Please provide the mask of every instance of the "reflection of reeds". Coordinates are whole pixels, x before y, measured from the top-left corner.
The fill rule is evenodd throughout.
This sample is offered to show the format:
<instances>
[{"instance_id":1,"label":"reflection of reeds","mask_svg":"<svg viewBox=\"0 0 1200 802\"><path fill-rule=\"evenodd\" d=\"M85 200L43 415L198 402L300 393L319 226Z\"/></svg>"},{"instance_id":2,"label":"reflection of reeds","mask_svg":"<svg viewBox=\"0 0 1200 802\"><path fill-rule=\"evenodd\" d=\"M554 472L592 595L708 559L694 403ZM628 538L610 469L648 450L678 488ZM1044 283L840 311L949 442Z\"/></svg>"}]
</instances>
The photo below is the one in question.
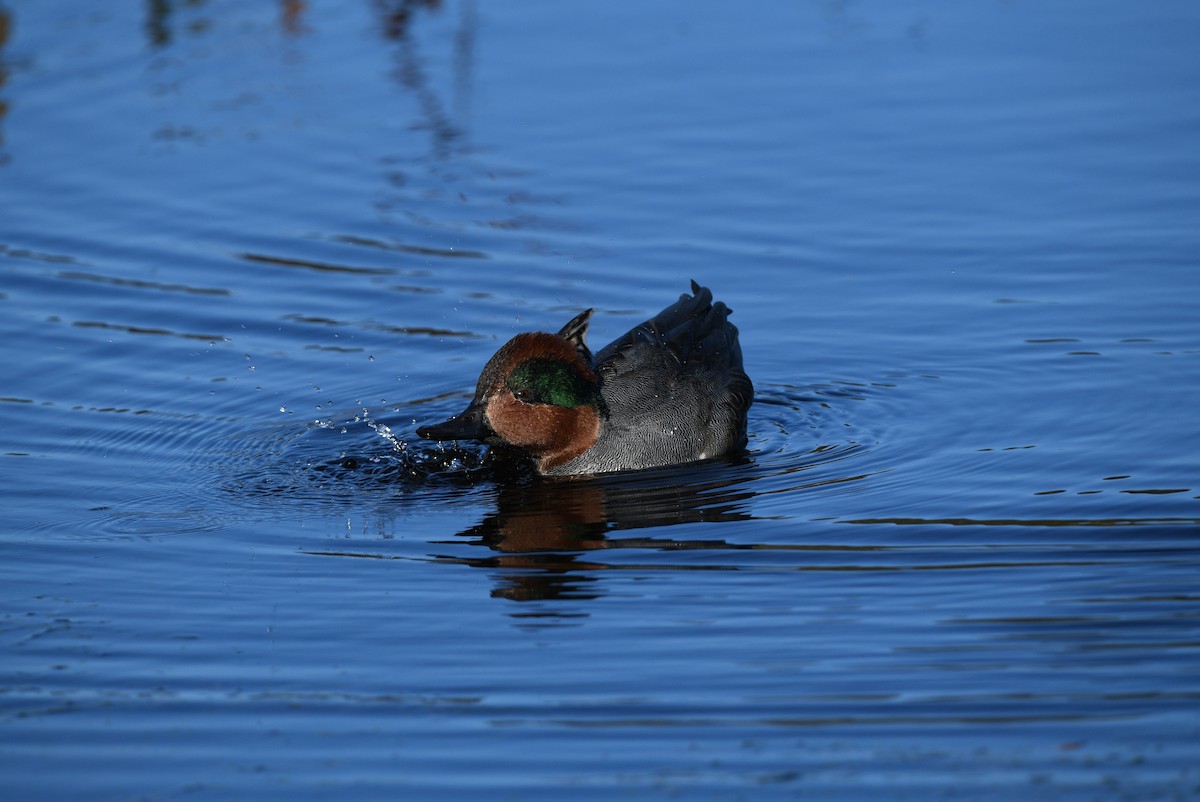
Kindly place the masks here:
<instances>
[{"instance_id":1,"label":"reflection of reeds","mask_svg":"<svg viewBox=\"0 0 1200 802\"><path fill-rule=\"evenodd\" d=\"M455 77L454 104L454 111L461 127L465 127L465 122L469 116L471 101L471 77L473 72L475 40L477 28L477 14L474 0L461 0L461 23L455 37L454 73Z\"/></svg>"},{"instance_id":2,"label":"reflection of reeds","mask_svg":"<svg viewBox=\"0 0 1200 802\"><path fill-rule=\"evenodd\" d=\"M422 121L419 126L432 132L432 158L441 161L452 154L456 142L461 141L471 104L471 82L478 19L475 0L459 0L459 23L454 34L452 58L453 83L448 93L437 89L431 79L413 30L422 13L440 10L442 0L373 0L381 34L388 42L395 42L393 78L416 99ZM169 48L181 32L199 33L210 29L210 19L195 14L206 6L207 0L146 0L145 34L151 49ZM295 36L305 33L313 23L308 0L279 0L279 27L286 35ZM8 14L0 8L0 48L6 34ZM0 121L5 108L0 101ZM0 86L4 75L0 64Z\"/></svg>"},{"instance_id":3,"label":"reflection of reeds","mask_svg":"<svg viewBox=\"0 0 1200 802\"><path fill-rule=\"evenodd\" d=\"M441 5L440 0L376 0L376 5L380 12L384 35L389 39L400 40L406 38L408 34L408 29L415 13L422 8L435 9Z\"/></svg>"},{"instance_id":4,"label":"reflection of reeds","mask_svg":"<svg viewBox=\"0 0 1200 802\"><path fill-rule=\"evenodd\" d=\"M172 0L147 0L145 31L151 47L162 48L171 44L174 38L174 24L172 19L179 3ZM205 18L196 18L187 27L193 31L203 31L209 26ZM199 8L205 4L206 0L183 0L182 5L189 9Z\"/></svg>"},{"instance_id":5,"label":"reflection of reeds","mask_svg":"<svg viewBox=\"0 0 1200 802\"><path fill-rule=\"evenodd\" d=\"M172 0L147 0L145 32L151 46L159 48L169 45L173 39L172 17L177 3ZM280 0L280 25L285 34L296 35L304 32L303 16L307 10L307 3L303 0ZM197 8L204 5L207 0L183 0L182 5L191 8ZM208 26L205 20L196 20L189 26L194 30L203 30Z\"/></svg>"},{"instance_id":6,"label":"reflection of reeds","mask_svg":"<svg viewBox=\"0 0 1200 802\"><path fill-rule=\"evenodd\" d=\"M396 53L397 66L393 73L402 85L414 94L426 123L433 136L434 157L440 159L449 155L452 143L460 137L461 133L438 94L433 90L423 67L423 62L414 39L409 36L409 28L415 12L422 8L438 8L441 0L402 0L395 2L379 1L384 35L400 45Z\"/></svg>"},{"instance_id":7,"label":"reflection of reeds","mask_svg":"<svg viewBox=\"0 0 1200 802\"><path fill-rule=\"evenodd\" d=\"M7 71L5 67L4 49L10 37L12 28L12 20L11 13L6 9L0 6L0 90L7 82ZM0 96L0 146L4 144L3 127L3 121L8 109L7 102ZM0 153L0 163L4 158Z\"/></svg>"},{"instance_id":8,"label":"reflection of reeds","mask_svg":"<svg viewBox=\"0 0 1200 802\"><path fill-rule=\"evenodd\" d=\"M401 84L415 95L428 127L434 135L434 157L443 158L449 155L452 143L463 135L465 120L469 114L471 95L471 75L473 69L477 14L474 0L461 0L461 20L454 39L454 84L450 104L454 114L447 110L447 105L430 84L414 39L409 35L416 13L422 9L438 9L441 4L440 0L376 0L385 37L400 44L396 56L398 63L394 73Z\"/></svg>"},{"instance_id":9,"label":"reflection of reeds","mask_svg":"<svg viewBox=\"0 0 1200 802\"><path fill-rule=\"evenodd\" d=\"M302 18L307 6L304 0L281 0L282 7L281 16L281 23L284 30L291 35L302 33L305 29L302 22Z\"/></svg>"},{"instance_id":10,"label":"reflection of reeds","mask_svg":"<svg viewBox=\"0 0 1200 802\"><path fill-rule=\"evenodd\" d=\"M145 25L146 34L151 45L160 47L169 44L171 40L169 21L172 9L169 0L147 0L147 17Z\"/></svg>"}]
</instances>

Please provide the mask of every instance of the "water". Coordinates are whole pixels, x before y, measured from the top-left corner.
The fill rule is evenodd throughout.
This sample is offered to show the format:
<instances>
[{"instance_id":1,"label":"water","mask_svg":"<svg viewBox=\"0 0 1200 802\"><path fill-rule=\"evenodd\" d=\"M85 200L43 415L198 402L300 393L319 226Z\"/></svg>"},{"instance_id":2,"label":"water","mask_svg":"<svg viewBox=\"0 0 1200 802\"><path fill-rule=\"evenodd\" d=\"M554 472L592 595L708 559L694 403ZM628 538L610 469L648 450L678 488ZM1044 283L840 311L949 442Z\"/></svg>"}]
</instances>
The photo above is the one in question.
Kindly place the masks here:
<instances>
[{"instance_id":1,"label":"water","mask_svg":"<svg viewBox=\"0 0 1200 802\"><path fill-rule=\"evenodd\" d=\"M1186 799L1200 795L1199 451L1200 271L1200 12L1191 3L765 3L753 5L411 3L253 4L196 0L119 6L10 0L0 9L0 467L0 784L13 799L62 799ZM488 356L517 330L555 330L582 308L596 306L590 341L597 348L672 301L695 277L732 307L756 393L748 455L694 466L552 485L492 465L478 448L420 442L415 427L459 411Z\"/></svg>"}]
</instances>

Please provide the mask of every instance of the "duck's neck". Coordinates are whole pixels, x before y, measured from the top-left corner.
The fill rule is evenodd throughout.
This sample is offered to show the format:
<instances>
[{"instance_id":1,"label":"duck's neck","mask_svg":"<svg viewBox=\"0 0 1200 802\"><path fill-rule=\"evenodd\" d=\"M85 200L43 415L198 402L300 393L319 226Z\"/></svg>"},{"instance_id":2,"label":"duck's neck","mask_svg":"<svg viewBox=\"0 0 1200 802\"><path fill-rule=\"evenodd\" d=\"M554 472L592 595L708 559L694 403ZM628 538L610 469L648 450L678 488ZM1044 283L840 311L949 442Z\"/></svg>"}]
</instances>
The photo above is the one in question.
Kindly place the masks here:
<instances>
[{"instance_id":1,"label":"duck's neck","mask_svg":"<svg viewBox=\"0 0 1200 802\"><path fill-rule=\"evenodd\" d=\"M558 441L559 447L540 456L537 465L539 472L544 474L580 456L595 446L599 438L601 427L601 417L596 407L590 405L573 408L568 429Z\"/></svg>"}]
</instances>

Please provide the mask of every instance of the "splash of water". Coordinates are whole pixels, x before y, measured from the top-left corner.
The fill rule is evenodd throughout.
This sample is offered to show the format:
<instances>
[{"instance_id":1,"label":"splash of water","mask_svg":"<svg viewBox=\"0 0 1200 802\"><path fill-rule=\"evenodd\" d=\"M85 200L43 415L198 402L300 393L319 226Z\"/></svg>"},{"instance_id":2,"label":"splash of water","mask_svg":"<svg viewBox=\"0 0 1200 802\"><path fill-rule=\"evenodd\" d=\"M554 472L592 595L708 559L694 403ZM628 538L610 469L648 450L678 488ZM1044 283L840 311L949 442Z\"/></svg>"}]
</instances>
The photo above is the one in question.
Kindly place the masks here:
<instances>
[{"instance_id":1,"label":"splash of water","mask_svg":"<svg viewBox=\"0 0 1200 802\"><path fill-rule=\"evenodd\" d=\"M386 424L372 420L368 409L364 408L361 417L363 422L380 436L390 443L394 452L401 454L407 453L408 443L395 435L390 427Z\"/></svg>"}]
</instances>

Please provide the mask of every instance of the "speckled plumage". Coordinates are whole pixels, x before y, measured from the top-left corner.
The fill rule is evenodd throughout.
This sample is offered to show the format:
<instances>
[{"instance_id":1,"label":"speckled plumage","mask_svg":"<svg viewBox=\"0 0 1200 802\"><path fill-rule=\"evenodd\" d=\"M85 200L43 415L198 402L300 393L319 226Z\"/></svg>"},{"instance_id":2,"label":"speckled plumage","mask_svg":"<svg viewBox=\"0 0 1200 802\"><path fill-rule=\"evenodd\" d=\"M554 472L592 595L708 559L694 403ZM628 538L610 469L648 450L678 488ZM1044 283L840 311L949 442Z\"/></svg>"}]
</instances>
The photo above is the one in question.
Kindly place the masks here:
<instances>
[{"instance_id":1,"label":"speckled plumage","mask_svg":"<svg viewBox=\"0 0 1200 802\"><path fill-rule=\"evenodd\" d=\"M692 282L692 292L593 355L584 342L592 309L574 318L556 334L518 334L491 359L481 375L473 401L463 413L442 425L422 428L420 435L437 439L473 439L516 446L534 458L541 473L552 476L604 473L685 463L726 454L745 447L747 413L754 389L743 369L737 328L727 321L730 310L722 302L713 302L711 291ZM533 393L512 386L509 377L530 360L544 362L549 358L567 366L579 383L595 389L586 402L571 408L545 403L526 403Z\"/></svg>"}]
</instances>

